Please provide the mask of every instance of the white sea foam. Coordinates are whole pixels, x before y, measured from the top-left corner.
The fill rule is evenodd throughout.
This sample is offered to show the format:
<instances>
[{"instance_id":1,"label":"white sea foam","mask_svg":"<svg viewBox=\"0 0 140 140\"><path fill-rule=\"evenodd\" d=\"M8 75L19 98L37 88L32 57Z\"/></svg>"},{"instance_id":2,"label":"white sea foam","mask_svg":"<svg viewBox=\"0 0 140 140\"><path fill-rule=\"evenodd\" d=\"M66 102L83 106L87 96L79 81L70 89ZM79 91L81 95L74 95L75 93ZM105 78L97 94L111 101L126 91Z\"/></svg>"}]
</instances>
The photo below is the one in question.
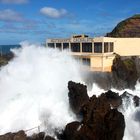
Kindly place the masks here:
<instances>
[{"instance_id":1,"label":"white sea foam","mask_svg":"<svg viewBox=\"0 0 140 140\"><path fill-rule=\"evenodd\" d=\"M128 102L124 100L123 103L123 109L120 109L120 111L124 114L126 126L123 140L139 140L140 138L140 130L139 132L140 128L140 107L135 107L134 103L133 102L133 97L130 96L130 101ZM131 93L134 97L136 94L139 98L140 96L140 83L138 82L136 86L136 89L134 91L130 90L127 90L127 92Z\"/></svg>"},{"instance_id":2,"label":"white sea foam","mask_svg":"<svg viewBox=\"0 0 140 140\"><path fill-rule=\"evenodd\" d=\"M140 96L140 84L138 81L135 87L135 90L126 89L124 90L111 89L113 91L117 93L119 93L119 95L122 95L125 91L133 95L131 96L130 94L130 98L129 102L128 100L123 100L123 104L121 108L119 108L119 111L122 112L125 118L125 123L126 123L124 135L123 140L139 140L140 138L140 130L139 132L140 128L140 107L135 107L133 100L133 98L136 94L139 98ZM92 96L93 94L97 96L99 96L101 93L106 92L104 90L100 88L94 83L91 91L89 91L89 96Z\"/></svg>"},{"instance_id":3,"label":"white sea foam","mask_svg":"<svg viewBox=\"0 0 140 140\"><path fill-rule=\"evenodd\" d=\"M0 134L2 134L11 131L16 131L22 129L27 130L34 127L39 126L41 130L45 130L50 134L56 129L62 128L69 122L73 121L75 118L74 114L69 109L67 84L69 80L73 80L78 82L82 81L79 70L78 66L74 59L71 58L67 52L61 52L57 50L52 49L48 49L34 45L29 44L27 43L23 43L21 48L13 51L16 56L13 60L9 62L9 64L3 67L0 72Z\"/></svg>"},{"instance_id":4,"label":"white sea foam","mask_svg":"<svg viewBox=\"0 0 140 140\"><path fill-rule=\"evenodd\" d=\"M9 64L3 67L0 72L0 134L2 134L11 131L17 131L21 129L27 130L35 127L40 126L40 129L52 135L55 129L62 129L67 123L72 121L76 119L74 114L70 111L67 92L68 94L67 84L70 79L76 82L81 82L83 81L80 74L79 67L75 60L71 58L67 52L59 52L58 50L48 49L27 43L23 43L21 48L13 51L16 56ZM123 106L120 110L124 115L126 124L125 132L123 140L139 140L140 136L140 107L135 108L131 98L129 106L124 99ZM137 83L136 88L134 91L128 89L120 91L113 89L112 90L119 93L121 95L125 90L133 95L140 96L140 83ZM105 91L101 89L93 82L93 87L91 91L88 91L89 96L96 95L98 96ZM33 132L35 131L33 128Z\"/></svg>"}]
</instances>

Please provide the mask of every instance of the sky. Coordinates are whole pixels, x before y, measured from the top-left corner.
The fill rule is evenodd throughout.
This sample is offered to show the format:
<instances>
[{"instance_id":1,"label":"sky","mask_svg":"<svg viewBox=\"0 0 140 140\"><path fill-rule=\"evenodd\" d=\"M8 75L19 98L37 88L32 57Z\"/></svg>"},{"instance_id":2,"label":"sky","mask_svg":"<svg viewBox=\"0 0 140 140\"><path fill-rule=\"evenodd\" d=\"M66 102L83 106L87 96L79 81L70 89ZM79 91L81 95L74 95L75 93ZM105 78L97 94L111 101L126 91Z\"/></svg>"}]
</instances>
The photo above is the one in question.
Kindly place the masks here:
<instances>
[{"instance_id":1,"label":"sky","mask_svg":"<svg viewBox=\"0 0 140 140\"><path fill-rule=\"evenodd\" d=\"M44 43L47 38L67 38L74 34L86 34L92 37L99 36L104 36L108 32L112 31L112 30L120 21L132 16L140 13L140 0L82 0L0 0L0 45L7 44L17 44L23 41L27 41L39 43Z\"/></svg>"}]
</instances>

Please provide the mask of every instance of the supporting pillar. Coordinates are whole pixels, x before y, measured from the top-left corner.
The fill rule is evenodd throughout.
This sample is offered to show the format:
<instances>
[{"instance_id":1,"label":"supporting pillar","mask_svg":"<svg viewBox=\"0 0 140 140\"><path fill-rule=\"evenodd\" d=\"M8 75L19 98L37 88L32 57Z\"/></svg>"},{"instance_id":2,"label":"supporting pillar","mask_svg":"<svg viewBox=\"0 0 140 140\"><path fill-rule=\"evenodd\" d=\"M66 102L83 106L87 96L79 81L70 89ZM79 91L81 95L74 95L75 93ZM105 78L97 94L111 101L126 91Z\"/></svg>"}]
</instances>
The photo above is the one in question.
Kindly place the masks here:
<instances>
[{"instance_id":1,"label":"supporting pillar","mask_svg":"<svg viewBox=\"0 0 140 140\"><path fill-rule=\"evenodd\" d=\"M71 53L71 43L69 41L69 50Z\"/></svg>"},{"instance_id":2,"label":"supporting pillar","mask_svg":"<svg viewBox=\"0 0 140 140\"><path fill-rule=\"evenodd\" d=\"M80 53L82 53L82 42L80 42Z\"/></svg>"},{"instance_id":3,"label":"supporting pillar","mask_svg":"<svg viewBox=\"0 0 140 140\"><path fill-rule=\"evenodd\" d=\"M61 44L61 51L63 51L63 41Z\"/></svg>"},{"instance_id":4,"label":"supporting pillar","mask_svg":"<svg viewBox=\"0 0 140 140\"><path fill-rule=\"evenodd\" d=\"M94 42L92 42L92 53L94 53Z\"/></svg>"},{"instance_id":5,"label":"supporting pillar","mask_svg":"<svg viewBox=\"0 0 140 140\"><path fill-rule=\"evenodd\" d=\"M104 71L104 42L102 42L102 71Z\"/></svg>"}]
</instances>

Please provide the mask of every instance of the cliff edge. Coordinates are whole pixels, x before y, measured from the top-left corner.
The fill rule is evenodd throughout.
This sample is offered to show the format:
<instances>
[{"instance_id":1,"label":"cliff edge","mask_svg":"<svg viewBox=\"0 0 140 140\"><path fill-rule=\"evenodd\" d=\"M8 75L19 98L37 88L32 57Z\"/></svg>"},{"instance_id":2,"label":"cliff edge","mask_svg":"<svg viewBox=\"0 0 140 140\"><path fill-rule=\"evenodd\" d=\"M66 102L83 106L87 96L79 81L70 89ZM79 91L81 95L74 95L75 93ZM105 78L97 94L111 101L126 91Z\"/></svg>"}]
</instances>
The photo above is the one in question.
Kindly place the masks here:
<instances>
[{"instance_id":1,"label":"cliff edge","mask_svg":"<svg viewBox=\"0 0 140 140\"><path fill-rule=\"evenodd\" d=\"M112 32L106 34L107 37L119 37L117 38L121 37L119 38L124 37L140 37L140 14L137 14L133 16L124 20L117 24L117 25L112 31Z\"/></svg>"}]
</instances>

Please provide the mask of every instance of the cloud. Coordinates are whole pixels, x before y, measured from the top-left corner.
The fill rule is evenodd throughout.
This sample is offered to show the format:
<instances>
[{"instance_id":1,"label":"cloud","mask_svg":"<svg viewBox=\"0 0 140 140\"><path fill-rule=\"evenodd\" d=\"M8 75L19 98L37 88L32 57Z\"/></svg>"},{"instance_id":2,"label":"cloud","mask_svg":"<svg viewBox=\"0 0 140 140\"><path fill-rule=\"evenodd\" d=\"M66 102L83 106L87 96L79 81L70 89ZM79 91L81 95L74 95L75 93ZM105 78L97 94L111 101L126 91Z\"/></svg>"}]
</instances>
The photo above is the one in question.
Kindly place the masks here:
<instances>
[{"instance_id":1,"label":"cloud","mask_svg":"<svg viewBox=\"0 0 140 140\"><path fill-rule=\"evenodd\" d=\"M28 3L28 0L0 0L0 3L7 4L23 4Z\"/></svg>"},{"instance_id":2,"label":"cloud","mask_svg":"<svg viewBox=\"0 0 140 140\"><path fill-rule=\"evenodd\" d=\"M9 9L4 9L6 10L0 10L0 21L4 21L5 22L9 21L16 22L20 22L25 20L23 16L19 13L13 10Z\"/></svg>"},{"instance_id":3,"label":"cloud","mask_svg":"<svg viewBox=\"0 0 140 140\"><path fill-rule=\"evenodd\" d=\"M43 7L45 8L41 8L40 11L42 14L51 18L57 18L55 19L65 17L68 15L68 11L65 9L57 9L50 7Z\"/></svg>"}]
</instances>

